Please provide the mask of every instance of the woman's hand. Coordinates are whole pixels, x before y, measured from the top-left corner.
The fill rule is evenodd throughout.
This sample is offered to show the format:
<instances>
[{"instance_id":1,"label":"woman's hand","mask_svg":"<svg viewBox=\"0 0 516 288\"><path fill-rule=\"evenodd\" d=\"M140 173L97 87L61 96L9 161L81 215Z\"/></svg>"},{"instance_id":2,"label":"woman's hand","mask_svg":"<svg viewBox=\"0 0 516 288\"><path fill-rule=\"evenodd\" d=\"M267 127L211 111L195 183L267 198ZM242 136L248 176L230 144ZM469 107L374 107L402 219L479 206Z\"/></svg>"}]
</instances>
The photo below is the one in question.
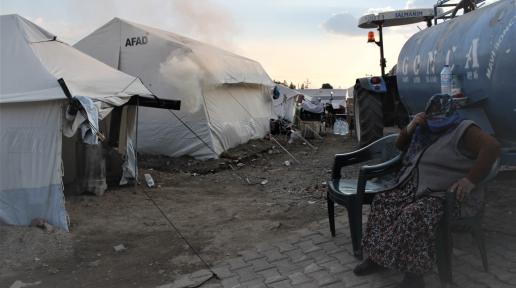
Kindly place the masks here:
<instances>
[{"instance_id":1,"label":"woman's hand","mask_svg":"<svg viewBox=\"0 0 516 288\"><path fill-rule=\"evenodd\" d=\"M407 132L410 134L412 134L415 130L418 125L424 125L426 120L426 114L425 112L421 112L417 114L416 114L412 120L407 126Z\"/></svg>"},{"instance_id":2,"label":"woman's hand","mask_svg":"<svg viewBox=\"0 0 516 288\"><path fill-rule=\"evenodd\" d=\"M462 202L465 197L466 196L475 188L475 184L472 183L468 178L464 177L457 181L450 187L449 191L452 193L456 193L456 199L460 202Z\"/></svg>"}]
</instances>

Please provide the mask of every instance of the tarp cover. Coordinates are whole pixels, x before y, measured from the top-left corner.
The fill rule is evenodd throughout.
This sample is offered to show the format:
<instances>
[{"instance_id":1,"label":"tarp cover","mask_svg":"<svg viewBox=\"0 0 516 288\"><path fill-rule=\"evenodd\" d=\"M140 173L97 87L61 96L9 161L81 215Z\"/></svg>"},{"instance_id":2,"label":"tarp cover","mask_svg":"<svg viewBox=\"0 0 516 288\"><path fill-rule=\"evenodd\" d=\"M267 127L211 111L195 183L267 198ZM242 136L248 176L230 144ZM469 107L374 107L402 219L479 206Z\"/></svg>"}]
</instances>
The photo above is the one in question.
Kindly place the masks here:
<instances>
[{"instance_id":1,"label":"tarp cover","mask_svg":"<svg viewBox=\"0 0 516 288\"><path fill-rule=\"evenodd\" d=\"M138 148L141 152L174 156L189 155L200 159L213 158L225 150L254 138L262 137L268 132L269 118L276 118L273 114L269 88L274 84L259 63L232 53L173 33L115 18L77 43L75 47L105 63L124 72L140 78L147 88L160 98L181 100L181 111L158 110L149 108L142 108L139 115Z\"/></svg>"},{"instance_id":2,"label":"tarp cover","mask_svg":"<svg viewBox=\"0 0 516 288\"><path fill-rule=\"evenodd\" d=\"M41 218L64 230L68 229L61 181L63 173L61 168L63 115L66 98L56 79L64 78L73 97L82 96L90 98L98 108L100 120L114 107L122 105L134 95L151 95L139 79L116 70L62 42L57 41L55 36L27 20L17 15L0 15L0 22L0 186L0 223L15 225L27 225L35 218ZM127 139L127 154L134 159L132 140Z\"/></svg>"},{"instance_id":3,"label":"tarp cover","mask_svg":"<svg viewBox=\"0 0 516 288\"><path fill-rule=\"evenodd\" d=\"M289 88L283 85L277 85L280 95L277 99L273 99L273 103L274 111L277 116L287 120L294 123L295 105L295 96L301 94L297 90Z\"/></svg>"}]
</instances>

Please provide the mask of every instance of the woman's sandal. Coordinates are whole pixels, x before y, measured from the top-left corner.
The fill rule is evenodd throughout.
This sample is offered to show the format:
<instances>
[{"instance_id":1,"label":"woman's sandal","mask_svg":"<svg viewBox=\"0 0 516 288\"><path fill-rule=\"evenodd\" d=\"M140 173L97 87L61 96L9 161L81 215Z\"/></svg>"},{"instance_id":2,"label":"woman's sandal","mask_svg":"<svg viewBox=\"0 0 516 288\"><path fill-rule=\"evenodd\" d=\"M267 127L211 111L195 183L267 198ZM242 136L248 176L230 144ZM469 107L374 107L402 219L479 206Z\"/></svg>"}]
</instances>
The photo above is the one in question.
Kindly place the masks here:
<instances>
[{"instance_id":1,"label":"woman's sandal","mask_svg":"<svg viewBox=\"0 0 516 288\"><path fill-rule=\"evenodd\" d=\"M372 261L368 258L354 268L353 271L356 276L362 276L369 275L374 273L379 272L385 269L383 266L379 265Z\"/></svg>"}]
</instances>

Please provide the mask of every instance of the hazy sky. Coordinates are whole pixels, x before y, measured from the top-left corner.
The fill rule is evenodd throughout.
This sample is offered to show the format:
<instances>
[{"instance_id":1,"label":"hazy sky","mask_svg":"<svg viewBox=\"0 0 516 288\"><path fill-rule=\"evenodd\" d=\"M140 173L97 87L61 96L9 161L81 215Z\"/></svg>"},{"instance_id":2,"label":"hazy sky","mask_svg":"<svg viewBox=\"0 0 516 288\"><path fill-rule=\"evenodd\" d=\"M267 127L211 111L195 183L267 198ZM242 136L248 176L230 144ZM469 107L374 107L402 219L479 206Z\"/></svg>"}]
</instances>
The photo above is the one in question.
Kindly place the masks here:
<instances>
[{"instance_id":1,"label":"hazy sky","mask_svg":"<svg viewBox=\"0 0 516 288\"><path fill-rule=\"evenodd\" d=\"M0 0L0 14L8 14L17 13L57 35L59 39L73 45L79 40L113 18L117 17L166 30L213 44L260 62L273 79L291 81L296 85L309 80L312 87L317 88L323 83L329 82L335 87L346 88L353 85L356 78L371 74L379 74L379 50L376 45L366 43L368 30L357 28L357 19L362 15L375 11L411 8L432 7L436 0L371 0L367 1L351 0L88 0ZM417 25L384 29L384 40L388 71L397 61L397 55L403 44L411 35L418 31ZM425 24L420 22L419 26L423 28Z\"/></svg>"}]
</instances>

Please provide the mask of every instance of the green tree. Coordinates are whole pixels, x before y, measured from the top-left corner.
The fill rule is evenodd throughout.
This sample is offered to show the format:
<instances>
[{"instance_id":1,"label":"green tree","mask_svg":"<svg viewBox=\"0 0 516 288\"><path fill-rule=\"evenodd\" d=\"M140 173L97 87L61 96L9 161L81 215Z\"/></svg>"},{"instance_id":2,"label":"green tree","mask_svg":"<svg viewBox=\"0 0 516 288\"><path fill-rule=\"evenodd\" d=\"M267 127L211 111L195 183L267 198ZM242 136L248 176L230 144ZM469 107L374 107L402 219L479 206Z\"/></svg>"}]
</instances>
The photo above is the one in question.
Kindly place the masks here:
<instances>
[{"instance_id":1,"label":"green tree","mask_svg":"<svg viewBox=\"0 0 516 288\"><path fill-rule=\"evenodd\" d=\"M290 84L288 87L291 89L296 89L296 87L291 81Z\"/></svg>"},{"instance_id":2,"label":"green tree","mask_svg":"<svg viewBox=\"0 0 516 288\"><path fill-rule=\"evenodd\" d=\"M321 90L322 89L333 89L333 86L329 83L326 83L322 84Z\"/></svg>"}]
</instances>

